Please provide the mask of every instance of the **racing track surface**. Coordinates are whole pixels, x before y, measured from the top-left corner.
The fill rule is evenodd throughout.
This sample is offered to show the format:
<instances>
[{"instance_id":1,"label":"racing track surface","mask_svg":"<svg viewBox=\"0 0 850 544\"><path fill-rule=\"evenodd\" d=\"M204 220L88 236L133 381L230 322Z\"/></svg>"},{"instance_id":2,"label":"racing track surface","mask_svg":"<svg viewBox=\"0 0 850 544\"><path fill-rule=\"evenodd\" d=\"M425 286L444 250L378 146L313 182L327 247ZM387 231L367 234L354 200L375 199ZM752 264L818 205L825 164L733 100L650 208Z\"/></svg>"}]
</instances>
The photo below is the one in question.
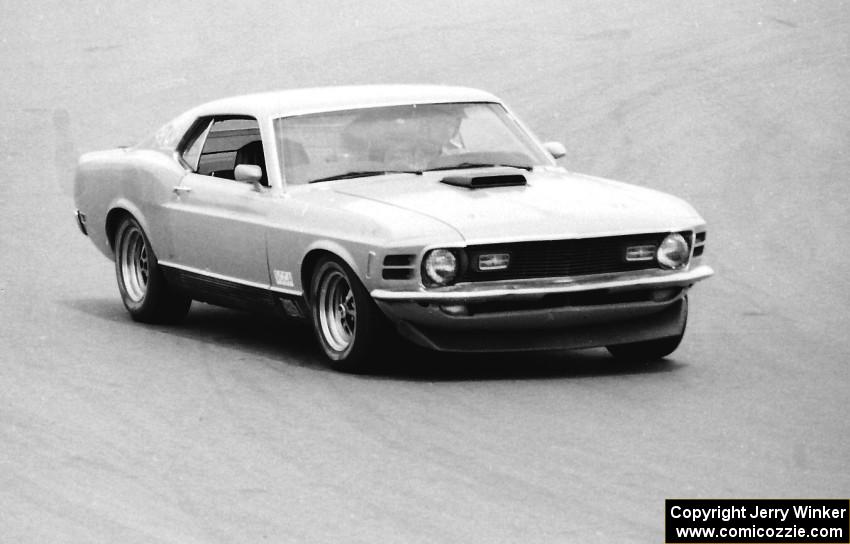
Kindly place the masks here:
<instances>
[{"instance_id":1,"label":"racing track surface","mask_svg":"<svg viewBox=\"0 0 850 544\"><path fill-rule=\"evenodd\" d=\"M479 0L414 3L317 1L236 4L232 2L6 3L0 10L2 184L0 202L0 542L406 542L661 542L664 498L847 497L850 492L850 353L847 173L850 169L850 8L843 0L773 1L518 2ZM173 328L134 325L120 304L111 266L77 230L72 218L70 170L77 153L137 141L179 112L204 100L237 93L285 87L367 82L432 82L483 87L504 98L543 139L561 139L569 150L566 168L671 191L689 200L709 221L707 254L718 275L693 289L690 327L683 346L665 362L635 367L615 365L603 350L493 357L406 354L384 375L356 377L325 370L308 331L198 304L184 324Z\"/></svg>"}]
</instances>

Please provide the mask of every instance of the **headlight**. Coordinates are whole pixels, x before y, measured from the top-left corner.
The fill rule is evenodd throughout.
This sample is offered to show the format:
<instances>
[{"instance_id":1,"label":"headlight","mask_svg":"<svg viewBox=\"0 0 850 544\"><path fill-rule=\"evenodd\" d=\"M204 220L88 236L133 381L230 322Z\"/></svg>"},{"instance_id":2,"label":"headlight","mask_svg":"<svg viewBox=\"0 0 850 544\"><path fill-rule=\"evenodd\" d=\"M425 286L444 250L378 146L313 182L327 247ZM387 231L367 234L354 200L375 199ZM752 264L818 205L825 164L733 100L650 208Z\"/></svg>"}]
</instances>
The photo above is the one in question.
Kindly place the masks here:
<instances>
[{"instance_id":1,"label":"headlight","mask_svg":"<svg viewBox=\"0 0 850 544\"><path fill-rule=\"evenodd\" d=\"M657 251L657 259L662 268L675 269L680 268L686 265L689 259L689 248L687 243L681 234L675 233L667 236L660 245Z\"/></svg>"},{"instance_id":2,"label":"headlight","mask_svg":"<svg viewBox=\"0 0 850 544\"><path fill-rule=\"evenodd\" d=\"M458 260L456 256L452 251L445 249L434 249L427 253L423 261L423 279L425 283L440 286L447 285L453 281L457 275L458 269Z\"/></svg>"}]
</instances>

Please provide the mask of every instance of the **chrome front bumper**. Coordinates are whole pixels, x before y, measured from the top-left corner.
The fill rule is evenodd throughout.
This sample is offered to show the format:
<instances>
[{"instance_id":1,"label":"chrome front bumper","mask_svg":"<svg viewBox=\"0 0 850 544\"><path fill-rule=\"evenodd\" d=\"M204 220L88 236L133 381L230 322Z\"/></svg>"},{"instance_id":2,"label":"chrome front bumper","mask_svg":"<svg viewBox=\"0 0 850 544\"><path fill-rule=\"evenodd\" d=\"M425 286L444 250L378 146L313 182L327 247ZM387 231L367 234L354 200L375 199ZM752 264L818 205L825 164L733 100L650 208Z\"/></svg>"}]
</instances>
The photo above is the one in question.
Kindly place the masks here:
<instances>
[{"instance_id":1,"label":"chrome front bumper","mask_svg":"<svg viewBox=\"0 0 850 544\"><path fill-rule=\"evenodd\" d=\"M633 272L576 277L552 278L498 282L463 283L447 287L412 291L400 291L377 289L371 291L371 297L377 301L396 302L402 301L428 303L449 304L500 299L520 299L540 297L551 294L603 290L626 290L646 288L687 287L711 276L714 272L710 266L700 265L695 268L681 271L648 270Z\"/></svg>"},{"instance_id":2,"label":"chrome front bumper","mask_svg":"<svg viewBox=\"0 0 850 544\"><path fill-rule=\"evenodd\" d=\"M687 318L687 290L695 283L712 275L713 271L709 266L701 265L692 269L676 272L656 270L588 277L524 280L496 283L461 284L445 288L410 292L375 290L371 293L379 307L395 324L401 334L416 343L433 349L456 351L505 351L584 348L643 341L682 334ZM569 294L589 293L615 294L628 291L666 292L668 297L654 300L651 296L644 300L586 304L572 302ZM496 310L474 311L477 307L492 300L500 303Z\"/></svg>"}]
</instances>

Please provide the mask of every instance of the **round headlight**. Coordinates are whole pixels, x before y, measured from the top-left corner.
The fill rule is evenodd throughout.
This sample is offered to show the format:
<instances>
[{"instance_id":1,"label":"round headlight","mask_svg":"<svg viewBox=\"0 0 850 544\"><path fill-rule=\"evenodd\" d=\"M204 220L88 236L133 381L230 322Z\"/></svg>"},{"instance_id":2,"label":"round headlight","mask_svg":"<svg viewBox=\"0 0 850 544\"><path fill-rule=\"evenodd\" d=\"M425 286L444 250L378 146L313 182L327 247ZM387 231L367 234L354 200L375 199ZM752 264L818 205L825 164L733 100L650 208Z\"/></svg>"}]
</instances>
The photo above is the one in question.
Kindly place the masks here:
<instances>
[{"instance_id":1,"label":"round headlight","mask_svg":"<svg viewBox=\"0 0 850 544\"><path fill-rule=\"evenodd\" d=\"M657 251L657 258L658 262L663 268L674 269L680 268L687 264L690 251L687 243L682 235L676 233L667 236L660 245Z\"/></svg>"},{"instance_id":2,"label":"round headlight","mask_svg":"<svg viewBox=\"0 0 850 544\"><path fill-rule=\"evenodd\" d=\"M456 277L458 270L458 263L457 258L454 253L446 249L436 249L429 252L424 259L423 269L426 281L436 285L447 285Z\"/></svg>"}]
</instances>

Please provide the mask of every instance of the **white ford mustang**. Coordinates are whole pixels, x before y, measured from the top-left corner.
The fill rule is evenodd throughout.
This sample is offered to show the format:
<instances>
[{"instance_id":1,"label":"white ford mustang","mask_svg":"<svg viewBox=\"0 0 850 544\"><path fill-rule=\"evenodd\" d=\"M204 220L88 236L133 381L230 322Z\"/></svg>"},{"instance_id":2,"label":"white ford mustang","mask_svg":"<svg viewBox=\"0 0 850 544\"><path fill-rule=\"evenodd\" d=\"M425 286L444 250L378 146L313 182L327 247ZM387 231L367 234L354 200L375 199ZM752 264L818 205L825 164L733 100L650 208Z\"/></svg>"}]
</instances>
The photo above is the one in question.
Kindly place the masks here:
<instances>
[{"instance_id":1,"label":"white ford mustang","mask_svg":"<svg viewBox=\"0 0 850 544\"><path fill-rule=\"evenodd\" d=\"M78 226L114 264L121 297L133 320L170 323L187 315L192 299L218 305L311 320L322 350L335 368L360 370L393 329L412 342L437 350L494 351L605 347L616 357L647 360L667 356L680 344L686 326L689 287L714 273L702 260L707 226L689 204L661 192L565 171L553 161L565 153L561 143L540 144L500 100L481 90L440 86L365 86L292 90L235 97L198 106L173 120L137 146L85 154L80 160L74 187Z\"/></svg>"}]
</instances>

